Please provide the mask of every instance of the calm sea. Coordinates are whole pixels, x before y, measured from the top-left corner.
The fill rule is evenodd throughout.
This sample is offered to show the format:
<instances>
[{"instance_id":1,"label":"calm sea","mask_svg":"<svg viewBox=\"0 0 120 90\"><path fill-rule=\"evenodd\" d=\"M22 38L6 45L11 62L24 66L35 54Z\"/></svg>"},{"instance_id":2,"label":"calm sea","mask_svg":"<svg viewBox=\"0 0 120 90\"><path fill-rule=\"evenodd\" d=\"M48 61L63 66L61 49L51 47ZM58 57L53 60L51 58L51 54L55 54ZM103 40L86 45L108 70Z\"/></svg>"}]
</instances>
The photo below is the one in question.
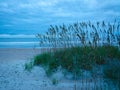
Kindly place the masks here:
<instances>
[{"instance_id":1,"label":"calm sea","mask_svg":"<svg viewBox=\"0 0 120 90\"><path fill-rule=\"evenodd\" d=\"M39 44L39 39L34 35L26 35L22 34L16 35L4 34L0 34L0 48L31 48L40 47Z\"/></svg>"}]
</instances>

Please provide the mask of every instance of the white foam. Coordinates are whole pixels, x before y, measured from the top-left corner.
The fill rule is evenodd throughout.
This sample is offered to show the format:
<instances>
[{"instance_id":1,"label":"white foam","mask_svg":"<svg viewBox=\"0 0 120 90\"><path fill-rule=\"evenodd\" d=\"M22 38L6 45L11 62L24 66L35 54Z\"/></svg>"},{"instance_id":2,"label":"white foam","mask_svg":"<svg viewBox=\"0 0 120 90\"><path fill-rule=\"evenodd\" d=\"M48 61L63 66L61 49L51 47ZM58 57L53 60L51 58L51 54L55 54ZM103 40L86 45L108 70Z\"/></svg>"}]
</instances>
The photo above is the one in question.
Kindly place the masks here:
<instances>
[{"instance_id":1,"label":"white foam","mask_svg":"<svg viewBox=\"0 0 120 90\"><path fill-rule=\"evenodd\" d=\"M15 35L7 34L0 34L0 38L36 38L36 36L34 35L20 34Z\"/></svg>"},{"instance_id":2,"label":"white foam","mask_svg":"<svg viewBox=\"0 0 120 90\"><path fill-rule=\"evenodd\" d=\"M0 42L0 45L20 45L33 44L39 44L39 42Z\"/></svg>"}]
</instances>

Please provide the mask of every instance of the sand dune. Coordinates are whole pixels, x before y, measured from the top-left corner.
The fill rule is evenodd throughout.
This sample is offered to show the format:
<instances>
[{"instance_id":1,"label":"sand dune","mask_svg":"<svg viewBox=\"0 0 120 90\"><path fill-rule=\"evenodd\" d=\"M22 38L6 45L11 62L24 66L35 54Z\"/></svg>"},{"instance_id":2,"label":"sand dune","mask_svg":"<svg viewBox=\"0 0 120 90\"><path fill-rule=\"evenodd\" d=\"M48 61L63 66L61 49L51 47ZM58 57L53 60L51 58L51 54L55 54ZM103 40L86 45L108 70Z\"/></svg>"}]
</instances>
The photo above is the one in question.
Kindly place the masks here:
<instances>
[{"instance_id":1,"label":"sand dune","mask_svg":"<svg viewBox=\"0 0 120 90\"><path fill-rule=\"evenodd\" d=\"M77 84L76 87L77 90L94 90L98 90L98 89L95 89L95 85L97 81L98 86L99 90L100 90L103 90L99 87L107 87L107 85L100 83L96 80L88 79L90 80L84 80L80 81L80 80L75 82L74 80L68 80L63 77L63 75L61 75L59 71L58 74L53 75L59 80L59 83L57 85L53 85L51 81L53 79L47 77L43 68L39 67L34 67L32 71L30 72L24 70L25 63L30 61L34 56L35 55L45 51L45 49L23 49L25 48L17 49L10 48L8 49L0 49L0 90L75 90L75 83Z\"/></svg>"}]
</instances>

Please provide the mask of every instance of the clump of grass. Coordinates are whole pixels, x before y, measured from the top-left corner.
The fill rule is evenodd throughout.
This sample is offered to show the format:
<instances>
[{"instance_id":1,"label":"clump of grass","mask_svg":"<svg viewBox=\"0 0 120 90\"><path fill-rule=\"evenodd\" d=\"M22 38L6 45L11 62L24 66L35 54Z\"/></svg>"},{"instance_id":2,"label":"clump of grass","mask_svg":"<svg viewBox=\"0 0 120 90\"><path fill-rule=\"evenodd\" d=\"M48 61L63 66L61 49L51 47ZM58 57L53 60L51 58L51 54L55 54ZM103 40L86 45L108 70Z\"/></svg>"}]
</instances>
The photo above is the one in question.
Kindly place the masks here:
<instances>
[{"instance_id":1,"label":"clump of grass","mask_svg":"<svg viewBox=\"0 0 120 90\"><path fill-rule=\"evenodd\" d=\"M53 74L53 72L50 68L46 68L45 71L45 72L48 78L49 77Z\"/></svg>"},{"instance_id":2,"label":"clump of grass","mask_svg":"<svg viewBox=\"0 0 120 90\"><path fill-rule=\"evenodd\" d=\"M105 23L104 21L102 22L93 23L89 21L90 22L83 22L66 25L64 24L59 26L55 25L55 26L50 25L50 27L46 33L42 35L43 34L38 34L37 37L38 37L40 41L40 45L44 47L45 45L46 47L46 43L50 43L47 46L52 48L50 52L43 53L34 57L33 66L38 65L36 66L40 66L40 65L45 69L47 76L51 76L53 72L57 71L57 69L60 65L60 67L68 72L70 72L73 76L75 78L81 74L81 69L86 70L92 70L94 64L101 65L105 64L106 60L107 59L111 60L115 59L120 60L120 53L119 49L120 45L120 24L115 21L114 23ZM109 74L106 70L106 72L105 75L109 77ZM27 65L25 66L29 68L29 65ZM112 72L111 69L110 72ZM114 77L112 76L110 76L110 77Z\"/></svg>"},{"instance_id":3,"label":"clump of grass","mask_svg":"<svg viewBox=\"0 0 120 90\"><path fill-rule=\"evenodd\" d=\"M52 72L56 71L58 66L57 61L55 58L54 59L52 53L44 53L39 55L38 55L34 57L34 61L33 64L39 66L39 65L43 66L46 72L47 76L49 76L53 73Z\"/></svg>"},{"instance_id":4,"label":"clump of grass","mask_svg":"<svg viewBox=\"0 0 120 90\"><path fill-rule=\"evenodd\" d=\"M118 47L112 46L105 46L104 49L105 47L105 52L109 58L118 58L116 59L120 60L120 51Z\"/></svg>"},{"instance_id":5,"label":"clump of grass","mask_svg":"<svg viewBox=\"0 0 120 90\"><path fill-rule=\"evenodd\" d=\"M120 52L119 50L118 52L118 48L111 46L101 46L94 48L90 46L85 46L87 47L75 47L67 48L59 50L55 50L57 51L43 53L39 55L35 56L33 63L33 65L37 65L38 66L40 65L45 69L47 76L51 76L52 73L56 71L59 66L61 66L62 69L64 69L73 74L73 77L76 73L76 76L80 75L81 71L81 69L87 70L91 70L93 68L93 64L97 64L100 65L105 64L105 59L110 58L113 57L111 58L116 58L118 59L117 57ZM111 57L110 56L110 55L113 51L115 54L111 55ZM109 49L110 47L110 51Z\"/></svg>"},{"instance_id":6,"label":"clump of grass","mask_svg":"<svg viewBox=\"0 0 120 90\"><path fill-rule=\"evenodd\" d=\"M48 65L49 61L48 59L52 58L51 57L49 53L45 53L38 55L34 57L34 65Z\"/></svg>"},{"instance_id":7,"label":"clump of grass","mask_svg":"<svg viewBox=\"0 0 120 90\"><path fill-rule=\"evenodd\" d=\"M25 63L25 70L30 71L31 71L34 65L33 66L33 62L28 62L30 63Z\"/></svg>"},{"instance_id":8,"label":"clump of grass","mask_svg":"<svg viewBox=\"0 0 120 90\"><path fill-rule=\"evenodd\" d=\"M55 85L59 84L58 83L58 80L55 78L52 79L52 84Z\"/></svg>"}]
</instances>

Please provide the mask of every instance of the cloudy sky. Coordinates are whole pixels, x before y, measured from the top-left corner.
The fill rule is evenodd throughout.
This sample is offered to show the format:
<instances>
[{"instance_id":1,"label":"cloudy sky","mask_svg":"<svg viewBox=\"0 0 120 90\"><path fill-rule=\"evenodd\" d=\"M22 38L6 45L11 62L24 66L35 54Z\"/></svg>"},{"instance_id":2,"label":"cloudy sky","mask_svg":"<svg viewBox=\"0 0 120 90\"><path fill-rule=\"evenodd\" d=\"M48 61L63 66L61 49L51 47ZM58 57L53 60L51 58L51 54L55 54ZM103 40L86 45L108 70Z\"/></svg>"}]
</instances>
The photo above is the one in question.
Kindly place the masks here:
<instances>
[{"instance_id":1,"label":"cloudy sky","mask_svg":"<svg viewBox=\"0 0 120 90\"><path fill-rule=\"evenodd\" d=\"M0 34L33 34L40 33L44 32L48 28L50 24L54 25L55 24L70 23L80 21L90 21L88 20L99 21L104 20L109 21L113 21L116 17L116 19L120 19L120 0L0 0Z\"/></svg>"}]
</instances>

